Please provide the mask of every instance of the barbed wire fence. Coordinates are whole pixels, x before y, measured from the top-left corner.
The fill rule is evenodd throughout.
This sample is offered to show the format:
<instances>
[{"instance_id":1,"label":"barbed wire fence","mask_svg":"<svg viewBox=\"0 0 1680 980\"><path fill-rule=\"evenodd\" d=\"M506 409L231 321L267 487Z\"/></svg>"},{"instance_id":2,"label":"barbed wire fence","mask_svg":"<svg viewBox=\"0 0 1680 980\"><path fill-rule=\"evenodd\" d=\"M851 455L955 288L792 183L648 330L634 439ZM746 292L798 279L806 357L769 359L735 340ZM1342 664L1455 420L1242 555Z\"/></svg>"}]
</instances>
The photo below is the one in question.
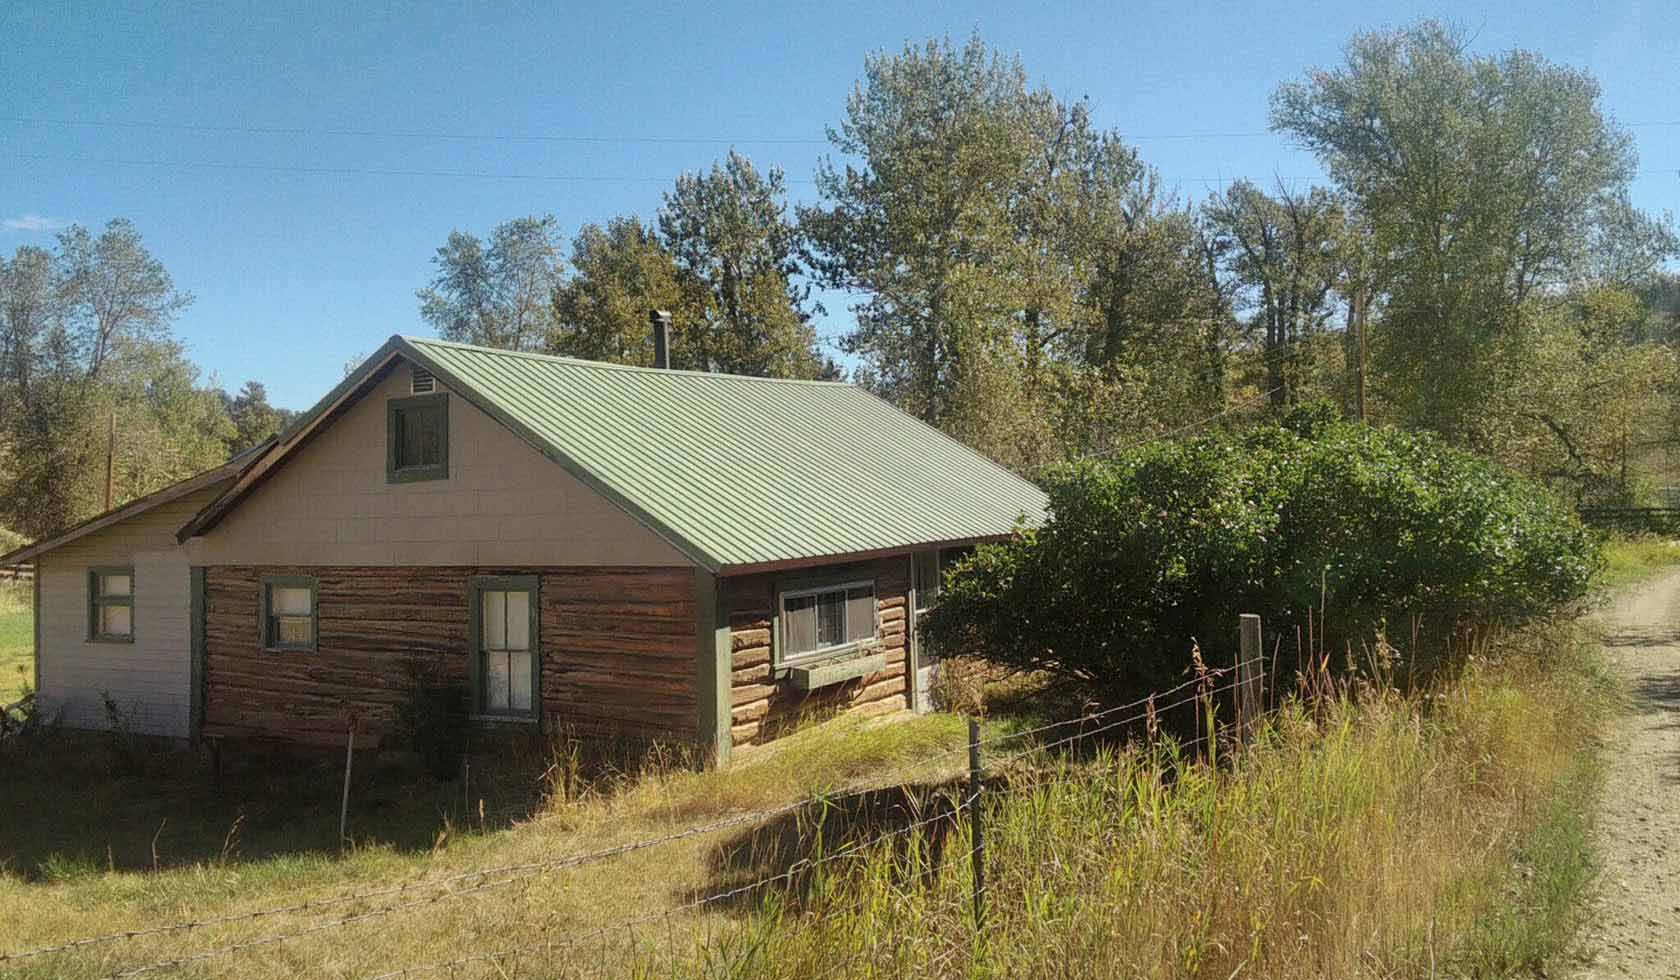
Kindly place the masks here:
<instances>
[{"instance_id":1,"label":"barbed wire fence","mask_svg":"<svg viewBox=\"0 0 1680 980\"><path fill-rule=\"evenodd\" d=\"M943 763L948 770L962 753L969 754L969 787L948 809L857 839L835 851L799 859L784 870L658 911L564 937L390 971L381 977L399 977L456 970L476 964L564 952L597 937L608 937L641 927L673 924L678 918L791 883L820 869L871 854L883 843L915 836L936 824L953 822L966 815L974 819L974 844L963 854L945 856L946 861L969 860L975 868L975 916L984 917L984 865L978 819L986 777L1004 775L1030 758L1063 751L1133 725L1150 724L1163 713L1235 692L1240 683L1225 676L1261 659L1258 655L1129 702L1017 731L1004 732L982 738L976 725L967 744L939 750L872 774L839 789L811 795L778 806L725 816L664 834L558 858L499 865L324 898L78 938L52 945L0 954L0 966L145 938L209 931L213 928L282 916L314 916L358 903L380 904L294 928L148 962L107 974L114 980L170 972L453 901L473 900L507 886L734 829L763 828L773 820L835 805L882 789L910 790L915 776ZM981 753L1007 745L1016 747L981 766ZM1214 731L1179 745L1189 749L1216 736Z\"/></svg>"}]
</instances>

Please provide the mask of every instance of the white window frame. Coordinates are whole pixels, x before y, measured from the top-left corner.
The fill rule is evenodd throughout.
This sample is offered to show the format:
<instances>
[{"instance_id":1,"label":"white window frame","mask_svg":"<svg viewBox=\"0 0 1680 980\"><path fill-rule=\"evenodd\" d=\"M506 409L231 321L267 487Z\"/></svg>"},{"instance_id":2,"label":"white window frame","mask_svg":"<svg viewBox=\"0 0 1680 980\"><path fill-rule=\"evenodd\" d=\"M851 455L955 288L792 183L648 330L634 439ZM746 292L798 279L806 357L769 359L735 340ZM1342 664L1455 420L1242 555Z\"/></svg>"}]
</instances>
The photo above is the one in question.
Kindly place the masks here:
<instances>
[{"instance_id":1,"label":"white window frame","mask_svg":"<svg viewBox=\"0 0 1680 980\"><path fill-rule=\"evenodd\" d=\"M878 638L880 626L880 596L876 578L861 579L810 584L804 581L777 590L773 639L773 669L779 669L842 657L874 644ZM871 637L865 640L853 640L803 653L791 654L787 653L786 620L786 604L789 599L796 599L836 592L844 592L863 587L869 588L874 599L872 607Z\"/></svg>"}]
</instances>

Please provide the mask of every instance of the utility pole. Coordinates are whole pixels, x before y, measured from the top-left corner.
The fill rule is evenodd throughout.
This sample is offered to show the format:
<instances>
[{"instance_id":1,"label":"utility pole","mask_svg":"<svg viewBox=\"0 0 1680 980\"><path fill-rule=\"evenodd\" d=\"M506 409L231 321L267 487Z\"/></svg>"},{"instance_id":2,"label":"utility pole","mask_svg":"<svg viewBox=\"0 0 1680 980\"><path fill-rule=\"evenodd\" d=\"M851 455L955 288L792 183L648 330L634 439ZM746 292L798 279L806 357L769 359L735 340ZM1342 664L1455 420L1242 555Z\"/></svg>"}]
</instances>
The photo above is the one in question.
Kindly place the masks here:
<instances>
[{"instance_id":1,"label":"utility pole","mask_svg":"<svg viewBox=\"0 0 1680 980\"><path fill-rule=\"evenodd\" d=\"M114 460L116 449L117 418L114 410L110 416L106 466L104 511L110 511L114 506Z\"/></svg>"},{"instance_id":2,"label":"utility pole","mask_svg":"<svg viewBox=\"0 0 1680 980\"><path fill-rule=\"evenodd\" d=\"M1355 288L1350 296L1350 318L1353 322L1357 331L1357 343L1355 381L1357 418L1362 423L1367 422L1367 358L1368 354L1365 309L1365 299L1362 289Z\"/></svg>"}]
</instances>

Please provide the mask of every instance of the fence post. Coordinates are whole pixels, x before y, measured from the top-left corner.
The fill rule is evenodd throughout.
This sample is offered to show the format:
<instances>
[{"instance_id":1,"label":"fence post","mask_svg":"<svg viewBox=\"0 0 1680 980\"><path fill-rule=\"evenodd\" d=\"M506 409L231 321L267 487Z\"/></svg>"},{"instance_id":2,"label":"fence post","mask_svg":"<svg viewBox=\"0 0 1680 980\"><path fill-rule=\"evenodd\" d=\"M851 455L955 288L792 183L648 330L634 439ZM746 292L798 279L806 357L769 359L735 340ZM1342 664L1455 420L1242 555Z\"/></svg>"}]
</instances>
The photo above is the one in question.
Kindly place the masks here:
<instances>
[{"instance_id":1,"label":"fence post","mask_svg":"<svg viewBox=\"0 0 1680 980\"><path fill-rule=\"evenodd\" d=\"M1244 743L1251 738L1261 715L1261 685L1264 675L1262 659L1262 618L1255 614L1241 614L1239 618L1240 648L1236 682L1238 734Z\"/></svg>"},{"instance_id":2,"label":"fence post","mask_svg":"<svg viewBox=\"0 0 1680 980\"><path fill-rule=\"evenodd\" d=\"M972 865L974 918L976 937L982 933L985 919L985 868L981 789L982 785L981 766L980 728L977 720L971 716L968 720L969 742L969 792L968 797L972 843L971 861Z\"/></svg>"},{"instance_id":3,"label":"fence post","mask_svg":"<svg viewBox=\"0 0 1680 980\"><path fill-rule=\"evenodd\" d=\"M350 793L354 745L356 729L356 717L353 713L349 718L344 779L341 807L341 815L339 831L339 850L343 852L345 844L347 825L348 802Z\"/></svg>"}]
</instances>

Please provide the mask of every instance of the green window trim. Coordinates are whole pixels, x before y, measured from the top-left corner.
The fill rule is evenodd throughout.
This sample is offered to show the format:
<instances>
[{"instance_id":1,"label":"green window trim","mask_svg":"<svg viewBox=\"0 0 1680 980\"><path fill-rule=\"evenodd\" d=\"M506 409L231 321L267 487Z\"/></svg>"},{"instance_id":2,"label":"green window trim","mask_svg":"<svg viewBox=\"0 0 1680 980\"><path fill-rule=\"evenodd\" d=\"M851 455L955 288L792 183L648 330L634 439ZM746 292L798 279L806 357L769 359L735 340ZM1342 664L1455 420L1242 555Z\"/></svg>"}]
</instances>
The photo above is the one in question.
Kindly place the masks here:
<instances>
[{"instance_id":1,"label":"green window trim","mask_svg":"<svg viewBox=\"0 0 1680 980\"><path fill-rule=\"evenodd\" d=\"M540 723L542 709L540 619L540 575L514 575L510 576L475 576L470 579L469 600L469 693L470 699L469 718L476 721L488 721ZM488 592L519 592L528 592L528 638L531 704L529 709L495 709L485 707L485 681L486 653L483 625L483 595Z\"/></svg>"},{"instance_id":2,"label":"green window trim","mask_svg":"<svg viewBox=\"0 0 1680 980\"><path fill-rule=\"evenodd\" d=\"M133 566L101 566L89 568L87 580L88 615L87 640L92 643L132 644L134 640L135 625L134 616L135 581ZM109 606L127 607L129 616L129 628L127 634L108 634L101 631L101 609ZM104 595L100 580L107 576L127 576L129 589L125 595Z\"/></svg>"},{"instance_id":3,"label":"green window trim","mask_svg":"<svg viewBox=\"0 0 1680 980\"><path fill-rule=\"evenodd\" d=\"M276 575L263 577L261 588L261 620L259 624L259 633L264 651L273 652L314 652L318 649L319 620L318 583L316 577L304 575ZM279 639L278 616L274 613L272 601L274 590L280 588L308 589L310 596L310 639L306 642L286 642Z\"/></svg>"},{"instance_id":4,"label":"green window trim","mask_svg":"<svg viewBox=\"0 0 1680 980\"><path fill-rule=\"evenodd\" d=\"M786 678L792 668L841 658L857 654L878 640L880 627L879 596L876 579L869 577L860 578L842 574L817 578L805 577L786 580L777 584L772 626L772 670L778 678ZM840 643L798 653L789 653L788 620L786 609L788 600L836 592L844 593L867 588L872 598L869 637L847 639ZM851 633L849 622L842 633ZM848 604L842 599L842 608Z\"/></svg>"},{"instance_id":5,"label":"green window trim","mask_svg":"<svg viewBox=\"0 0 1680 980\"><path fill-rule=\"evenodd\" d=\"M390 399L387 403L387 483L403 483L447 479L449 474L449 404L447 392ZM439 458L436 462L420 464L406 464L401 458L403 417L418 418L423 412L435 412L439 415L435 423L439 441Z\"/></svg>"}]
</instances>

